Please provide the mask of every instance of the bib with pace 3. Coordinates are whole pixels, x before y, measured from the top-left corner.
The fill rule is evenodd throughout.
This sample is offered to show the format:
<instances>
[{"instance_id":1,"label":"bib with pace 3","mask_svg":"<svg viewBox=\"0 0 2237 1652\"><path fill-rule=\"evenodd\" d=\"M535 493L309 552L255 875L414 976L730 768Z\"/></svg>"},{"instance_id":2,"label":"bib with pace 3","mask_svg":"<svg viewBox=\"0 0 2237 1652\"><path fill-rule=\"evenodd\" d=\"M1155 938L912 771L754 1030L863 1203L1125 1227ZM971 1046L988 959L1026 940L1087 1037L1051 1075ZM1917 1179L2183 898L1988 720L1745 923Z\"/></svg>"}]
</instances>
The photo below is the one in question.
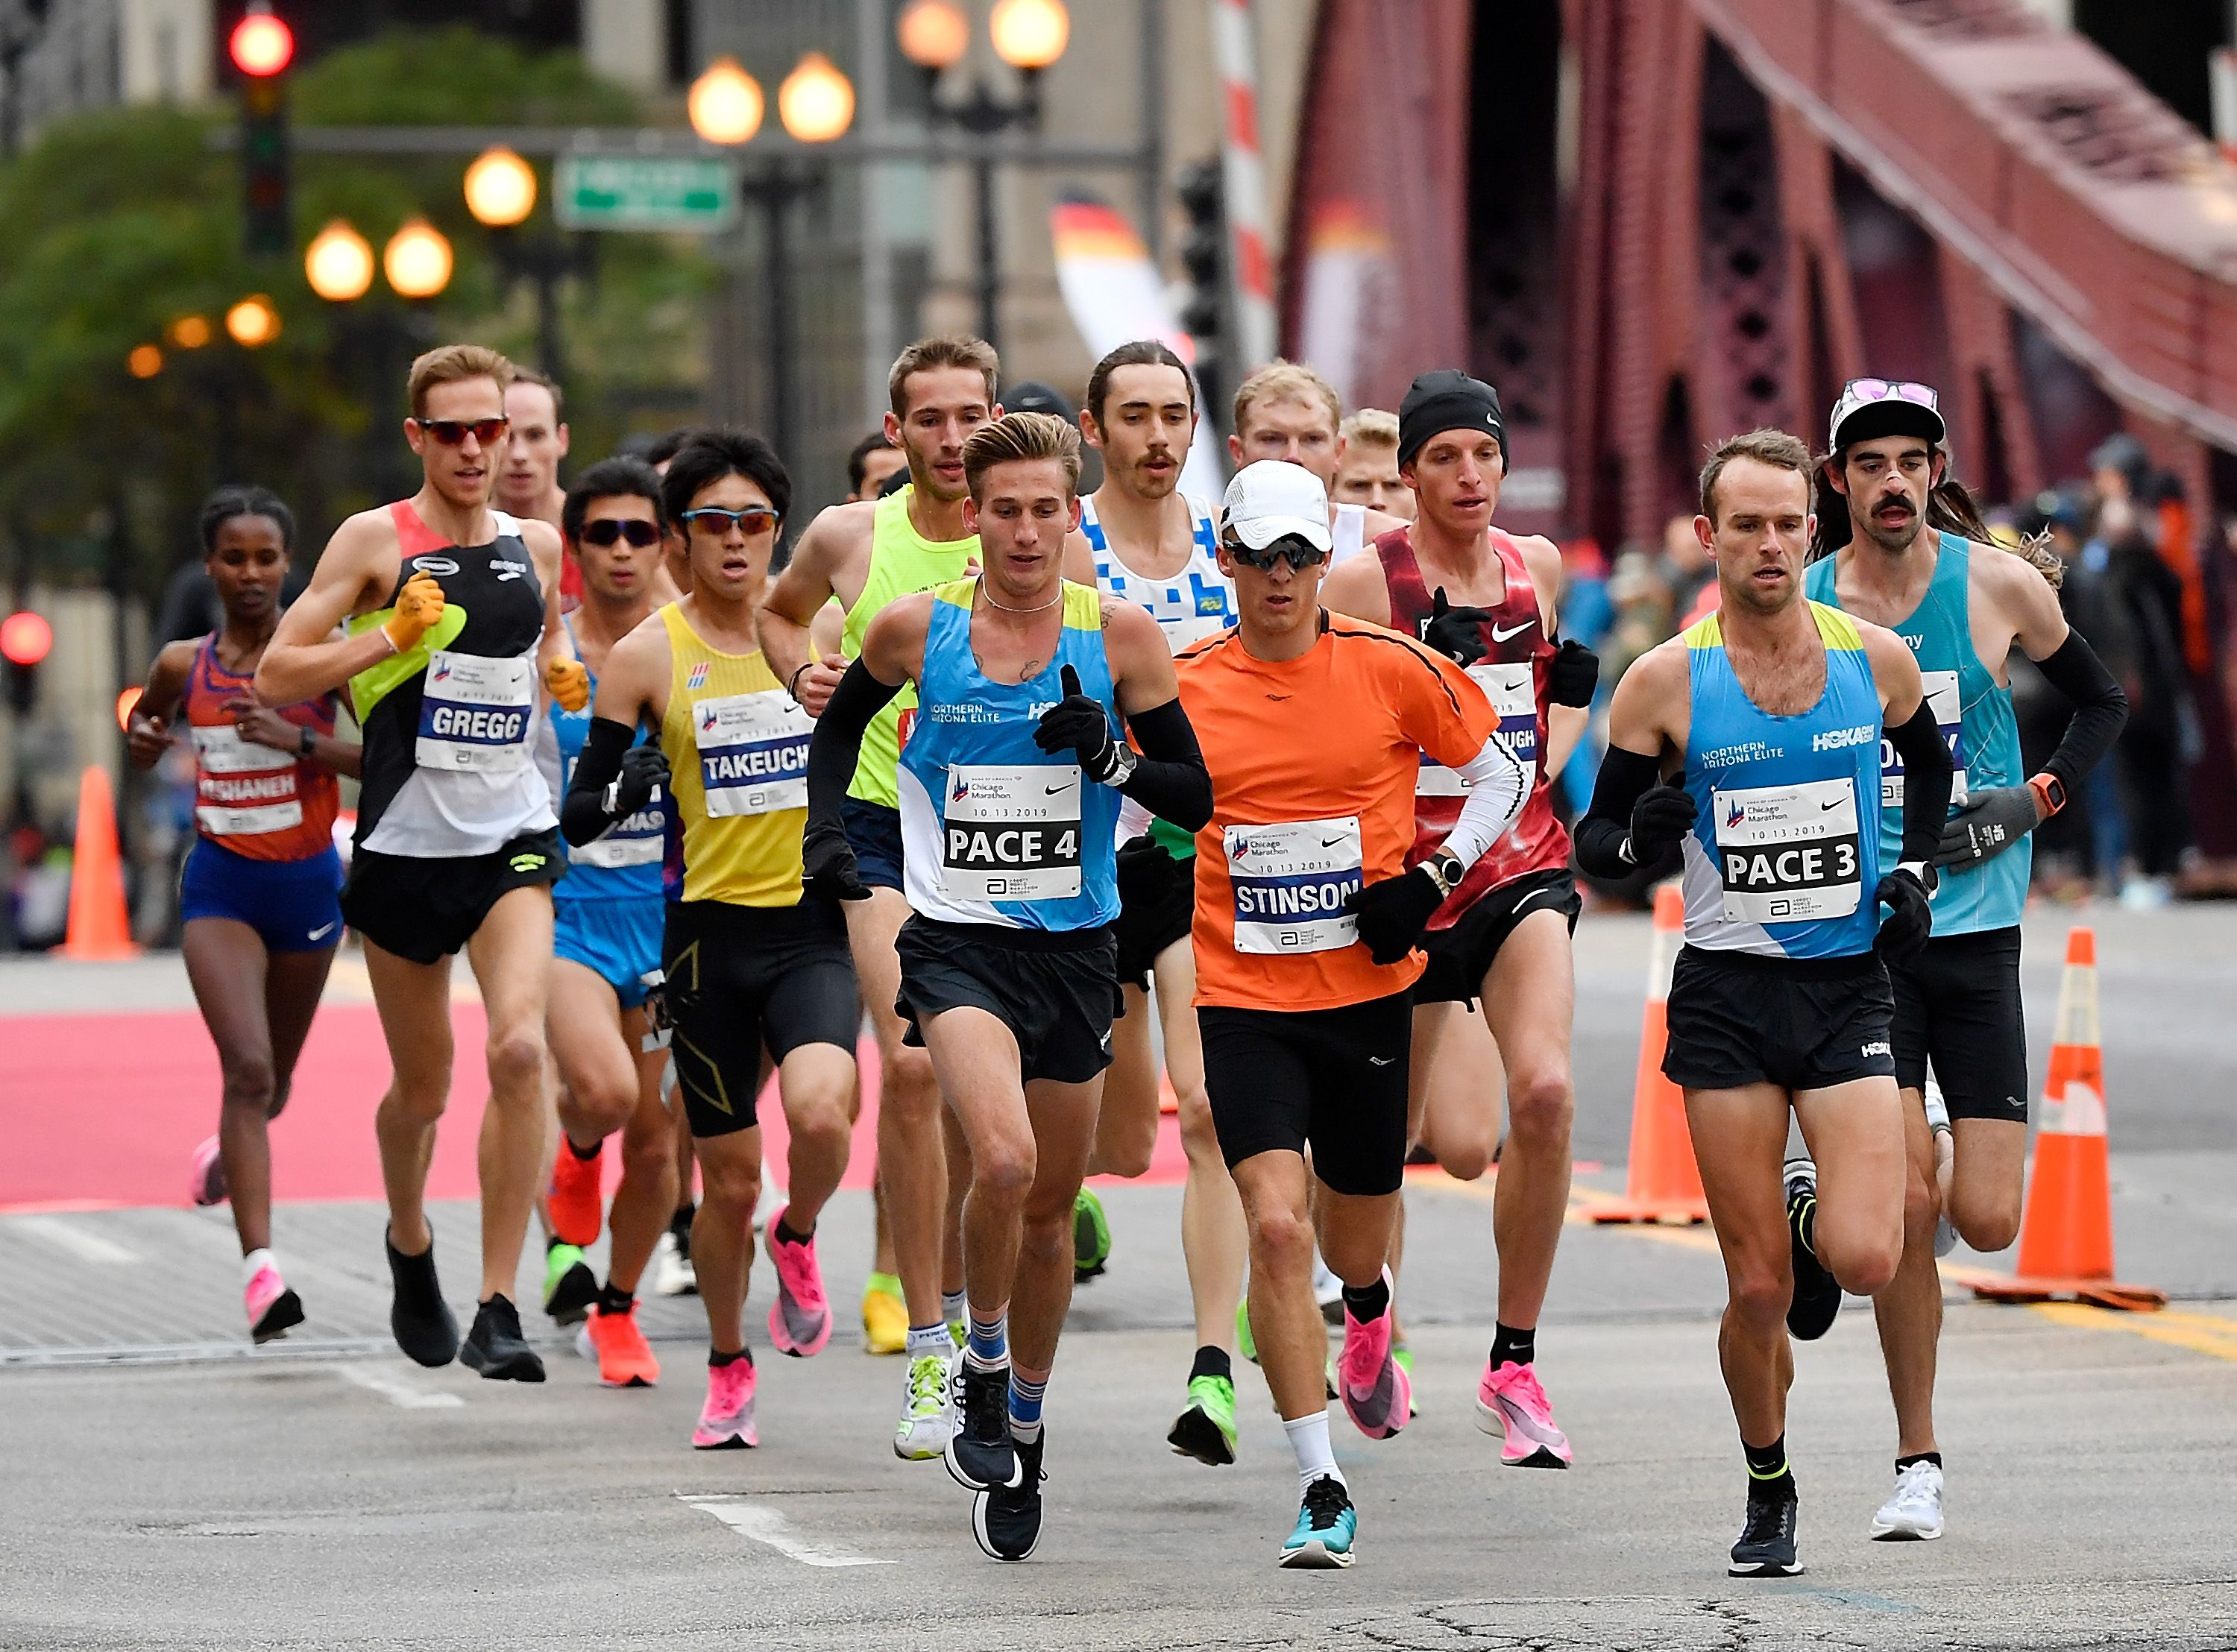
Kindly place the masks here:
<instances>
[{"instance_id":1,"label":"bib with pace 3","mask_svg":"<svg viewBox=\"0 0 2237 1652\"><path fill-rule=\"evenodd\" d=\"M782 690L765 690L697 701L693 707L693 723L708 817L714 818L748 816L807 806L807 755L815 725L806 713Z\"/></svg>"},{"instance_id":2,"label":"bib with pace 3","mask_svg":"<svg viewBox=\"0 0 2237 1652\"><path fill-rule=\"evenodd\" d=\"M200 770L196 817L201 830L214 836L257 835L300 826L304 814L297 787L297 756L247 740L235 726L195 726L192 731L198 752Z\"/></svg>"},{"instance_id":3,"label":"bib with pace 3","mask_svg":"<svg viewBox=\"0 0 2237 1652\"><path fill-rule=\"evenodd\" d=\"M1968 795L1959 675L1954 671L1922 670L1926 700L1950 750L1955 771L1951 795L1952 807L1964 804ZM1904 800L1904 767L1891 739L1884 731L1881 740L1881 800L1883 809L1900 809Z\"/></svg>"},{"instance_id":4,"label":"bib with pace 3","mask_svg":"<svg viewBox=\"0 0 2237 1652\"><path fill-rule=\"evenodd\" d=\"M570 863L611 870L659 863L664 852L665 817L663 804L663 790L657 787L645 806L631 813L589 844L568 848ZM566 780L571 785L579 757L568 760Z\"/></svg>"},{"instance_id":5,"label":"bib with pace 3","mask_svg":"<svg viewBox=\"0 0 2237 1652\"><path fill-rule=\"evenodd\" d=\"M1764 924L1841 918L1857 912L1862 896L1856 784L1845 778L1778 787L1715 791L1712 795L1725 916L1730 921Z\"/></svg>"},{"instance_id":6,"label":"bib with pace 3","mask_svg":"<svg viewBox=\"0 0 2237 1652\"><path fill-rule=\"evenodd\" d=\"M1078 764L1013 767L955 765L950 767L944 793L941 887L947 897L960 901L1023 901L1076 898L1084 890L1081 854L1083 777Z\"/></svg>"},{"instance_id":7,"label":"bib with pace 3","mask_svg":"<svg viewBox=\"0 0 2237 1652\"><path fill-rule=\"evenodd\" d=\"M1498 719L1496 735L1534 780L1538 760L1538 718L1533 661L1479 662L1468 668L1466 674L1484 691ZM1423 753L1417 791L1419 796L1463 797L1471 787L1462 776Z\"/></svg>"},{"instance_id":8,"label":"bib with pace 3","mask_svg":"<svg viewBox=\"0 0 2237 1652\"><path fill-rule=\"evenodd\" d=\"M498 773L517 771L531 762L528 738L536 706L533 662L529 657L496 658L438 649L431 654L426 676L414 756L417 766L443 770Z\"/></svg>"},{"instance_id":9,"label":"bib with pace 3","mask_svg":"<svg viewBox=\"0 0 2237 1652\"><path fill-rule=\"evenodd\" d=\"M1226 826L1222 843L1230 871L1234 906L1234 946L1238 953L1277 955L1336 951L1357 942L1357 918L1343 911L1344 902L1363 886L1363 862L1359 817L1350 816L1297 822Z\"/></svg>"}]
</instances>

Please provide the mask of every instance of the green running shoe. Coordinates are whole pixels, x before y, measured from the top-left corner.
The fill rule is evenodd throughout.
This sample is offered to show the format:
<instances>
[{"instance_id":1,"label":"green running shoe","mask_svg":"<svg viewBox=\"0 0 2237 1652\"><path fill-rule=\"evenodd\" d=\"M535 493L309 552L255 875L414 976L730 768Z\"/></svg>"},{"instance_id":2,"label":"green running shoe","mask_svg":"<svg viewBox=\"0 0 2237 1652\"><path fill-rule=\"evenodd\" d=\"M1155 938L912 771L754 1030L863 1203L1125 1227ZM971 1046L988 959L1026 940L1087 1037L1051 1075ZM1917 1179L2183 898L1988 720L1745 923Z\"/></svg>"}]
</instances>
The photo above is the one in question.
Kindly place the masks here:
<instances>
[{"instance_id":1,"label":"green running shoe","mask_svg":"<svg viewBox=\"0 0 2237 1652\"><path fill-rule=\"evenodd\" d=\"M1239 1303L1236 1313L1236 1326L1238 1351L1247 1361L1255 1365L1260 1362L1250 1324L1247 1300Z\"/></svg>"},{"instance_id":2,"label":"green running shoe","mask_svg":"<svg viewBox=\"0 0 2237 1652\"><path fill-rule=\"evenodd\" d=\"M582 1247L558 1241L547 1247L544 1300L545 1312L559 1325L580 1324L586 1319L589 1307L598 1298L599 1289L595 1274L588 1265Z\"/></svg>"},{"instance_id":3,"label":"green running shoe","mask_svg":"<svg viewBox=\"0 0 2237 1652\"><path fill-rule=\"evenodd\" d=\"M1410 1349L1398 1346L1392 1350L1392 1360L1407 1375L1409 1389L1409 1420L1419 1416L1418 1404L1410 1397L1413 1389L1414 1363Z\"/></svg>"},{"instance_id":4,"label":"green running shoe","mask_svg":"<svg viewBox=\"0 0 2237 1652\"><path fill-rule=\"evenodd\" d=\"M1235 1392L1231 1379L1212 1375L1193 1376L1187 1385L1189 1403L1169 1432L1168 1440L1174 1451L1212 1466L1230 1465L1236 1461Z\"/></svg>"},{"instance_id":5,"label":"green running shoe","mask_svg":"<svg viewBox=\"0 0 2237 1652\"><path fill-rule=\"evenodd\" d=\"M1112 1248L1112 1236L1106 1215L1098 1195L1083 1186L1076 1195L1074 1211L1075 1283L1083 1283L1104 1274Z\"/></svg>"}]
</instances>

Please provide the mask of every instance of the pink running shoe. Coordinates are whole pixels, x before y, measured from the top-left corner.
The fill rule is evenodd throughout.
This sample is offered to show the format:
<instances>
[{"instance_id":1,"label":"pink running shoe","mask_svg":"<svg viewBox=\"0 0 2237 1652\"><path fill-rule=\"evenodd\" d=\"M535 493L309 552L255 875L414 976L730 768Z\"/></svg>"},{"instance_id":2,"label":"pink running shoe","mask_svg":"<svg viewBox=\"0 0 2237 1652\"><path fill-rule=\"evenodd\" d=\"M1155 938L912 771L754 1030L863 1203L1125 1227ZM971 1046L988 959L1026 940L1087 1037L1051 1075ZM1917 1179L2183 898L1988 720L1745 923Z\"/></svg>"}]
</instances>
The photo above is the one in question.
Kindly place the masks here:
<instances>
[{"instance_id":1,"label":"pink running shoe","mask_svg":"<svg viewBox=\"0 0 2237 1652\"><path fill-rule=\"evenodd\" d=\"M1566 1469L1574 1462L1570 1445L1553 1418L1548 1400L1532 1365L1509 1361L1493 1368L1488 1362L1476 1401L1477 1425L1483 1433L1503 1435L1502 1462L1508 1466Z\"/></svg>"},{"instance_id":2,"label":"pink running shoe","mask_svg":"<svg viewBox=\"0 0 2237 1652\"><path fill-rule=\"evenodd\" d=\"M701 1418L691 1439L695 1450L742 1449L759 1445L753 1418L756 1372L749 1359L742 1357L725 1366L709 1366L708 1372L708 1393Z\"/></svg>"},{"instance_id":3,"label":"pink running shoe","mask_svg":"<svg viewBox=\"0 0 2237 1652\"><path fill-rule=\"evenodd\" d=\"M1401 1432L1410 1416L1410 1381L1392 1356L1391 1315L1388 1309L1367 1325L1355 1320L1347 1306L1344 1317L1345 1337L1336 1366L1337 1387L1346 1412L1361 1432L1371 1438L1387 1438ZM1386 1287L1391 1282L1387 1267L1382 1274Z\"/></svg>"},{"instance_id":4,"label":"pink running shoe","mask_svg":"<svg viewBox=\"0 0 2237 1652\"><path fill-rule=\"evenodd\" d=\"M828 1343L834 1320L817 1264L814 1238L790 1243L780 1235L789 1207L766 1227L767 1246L778 1277L777 1300L769 1311L768 1321L772 1339L780 1353L804 1359L816 1354Z\"/></svg>"},{"instance_id":5,"label":"pink running shoe","mask_svg":"<svg viewBox=\"0 0 2237 1652\"><path fill-rule=\"evenodd\" d=\"M226 1201L228 1193L218 1138L214 1135L196 1146L190 1156L188 1192L192 1204L201 1207L213 1206Z\"/></svg>"},{"instance_id":6,"label":"pink running shoe","mask_svg":"<svg viewBox=\"0 0 2237 1652\"><path fill-rule=\"evenodd\" d=\"M244 1290L245 1306L254 1343L261 1344L280 1338L304 1320L304 1312L297 1294L286 1286L277 1268L267 1264L261 1267Z\"/></svg>"}]
</instances>

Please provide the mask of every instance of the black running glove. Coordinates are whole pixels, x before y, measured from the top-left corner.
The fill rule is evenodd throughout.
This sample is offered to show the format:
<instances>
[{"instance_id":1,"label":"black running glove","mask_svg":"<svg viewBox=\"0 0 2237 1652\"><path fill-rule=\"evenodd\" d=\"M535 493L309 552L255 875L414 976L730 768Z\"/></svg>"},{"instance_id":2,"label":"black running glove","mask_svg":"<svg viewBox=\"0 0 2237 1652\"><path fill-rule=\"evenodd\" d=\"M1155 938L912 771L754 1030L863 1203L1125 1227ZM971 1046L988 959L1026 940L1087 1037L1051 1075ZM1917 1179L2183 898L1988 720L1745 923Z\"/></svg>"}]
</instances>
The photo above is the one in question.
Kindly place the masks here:
<instances>
[{"instance_id":1,"label":"black running glove","mask_svg":"<svg viewBox=\"0 0 2237 1652\"><path fill-rule=\"evenodd\" d=\"M1548 698L1551 703L1574 708L1588 707L1593 701L1599 681L1600 662L1596 654L1573 637L1561 642L1548 668Z\"/></svg>"},{"instance_id":2,"label":"black running glove","mask_svg":"<svg viewBox=\"0 0 2237 1652\"><path fill-rule=\"evenodd\" d=\"M1642 867L1654 865L1678 846L1696 821L1698 809L1693 797L1681 787L1665 783L1647 789L1634 803L1629 835L1633 864Z\"/></svg>"},{"instance_id":3,"label":"black running glove","mask_svg":"<svg viewBox=\"0 0 2237 1652\"><path fill-rule=\"evenodd\" d=\"M1116 852L1116 885L1123 908L1139 912L1146 910L1165 898L1184 870L1161 842L1145 833L1122 845Z\"/></svg>"},{"instance_id":4,"label":"black running glove","mask_svg":"<svg viewBox=\"0 0 2237 1652\"><path fill-rule=\"evenodd\" d=\"M1986 789L1973 794L1943 826L1934 860L1936 866L1967 869L1980 865L2017 843L2039 823L2040 812L2032 789L2023 786Z\"/></svg>"},{"instance_id":5,"label":"black running glove","mask_svg":"<svg viewBox=\"0 0 2237 1652\"><path fill-rule=\"evenodd\" d=\"M1067 663L1059 669L1063 697L1040 716L1034 741L1042 752L1053 754L1070 747L1087 777L1098 783L1111 783L1115 777L1121 780L1131 767L1112 729L1105 706L1083 693L1076 669Z\"/></svg>"},{"instance_id":6,"label":"black running glove","mask_svg":"<svg viewBox=\"0 0 2237 1652\"><path fill-rule=\"evenodd\" d=\"M671 784L670 769L662 747L649 741L631 747L622 760L621 771L610 793L611 812L616 819L626 819L658 798Z\"/></svg>"},{"instance_id":7,"label":"black running glove","mask_svg":"<svg viewBox=\"0 0 2237 1652\"><path fill-rule=\"evenodd\" d=\"M1877 931L1874 949L1884 961L1896 962L1909 958L1922 950L1931 931L1930 898L1934 879L1931 868L1915 867L1907 862L1881 878L1876 891L1876 901L1891 909Z\"/></svg>"},{"instance_id":8,"label":"black running glove","mask_svg":"<svg viewBox=\"0 0 2237 1652\"><path fill-rule=\"evenodd\" d=\"M848 901L868 898L870 891L860 878L856 859L841 826L822 824L810 826L803 834L803 899Z\"/></svg>"},{"instance_id":9,"label":"black running glove","mask_svg":"<svg viewBox=\"0 0 2237 1652\"><path fill-rule=\"evenodd\" d=\"M1422 938L1429 921L1445 898L1424 865L1400 876L1368 885L1347 898L1344 909L1356 917L1358 933L1375 964L1387 966L1402 962Z\"/></svg>"},{"instance_id":10,"label":"black running glove","mask_svg":"<svg viewBox=\"0 0 2237 1652\"><path fill-rule=\"evenodd\" d=\"M1426 647L1452 660L1464 669L1483 658L1488 651L1479 628L1495 620L1491 611L1475 606L1449 607L1445 589L1440 585L1434 593L1430 619L1424 627L1421 640Z\"/></svg>"}]
</instances>

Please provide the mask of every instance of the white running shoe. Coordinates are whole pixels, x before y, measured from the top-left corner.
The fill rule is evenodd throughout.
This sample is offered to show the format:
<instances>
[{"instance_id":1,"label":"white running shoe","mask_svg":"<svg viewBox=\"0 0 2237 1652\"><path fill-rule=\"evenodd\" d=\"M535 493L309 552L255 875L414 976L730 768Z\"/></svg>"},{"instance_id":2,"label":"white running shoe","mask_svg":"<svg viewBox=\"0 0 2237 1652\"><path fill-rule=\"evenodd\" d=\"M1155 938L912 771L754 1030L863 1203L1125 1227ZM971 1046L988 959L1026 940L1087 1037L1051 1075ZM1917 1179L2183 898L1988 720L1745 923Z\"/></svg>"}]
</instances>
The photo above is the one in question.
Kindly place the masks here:
<instances>
[{"instance_id":1,"label":"white running shoe","mask_svg":"<svg viewBox=\"0 0 2237 1652\"><path fill-rule=\"evenodd\" d=\"M1943 1470L1930 1462L1916 1461L1899 1471L1894 1492L1872 1518L1870 1536L1875 1540L1933 1540L1940 1537L1944 1530Z\"/></svg>"},{"instance_id":2,"label":"white running shoe","mask_svg":"<svg viewBox=\"0 0 2237 1652\"><path fill-rule=\"evenodd\" d=\"M1313 1289L1316 1301L1324 1320L1332 1326L1340 1326L1343 1322L1343 1282L1327 1266L1316 1250L1314 1260Z\"/></svg>"},{"instance_id":3,"label":"white running shoe","mask_svg":"<svg viewBox=\"0 0 2237 1652\"><path fill-rule=\"evenodd\" d=\"M894 1450L896 1457L909 1462L942 1458L958 1422L951 1395L950 1359L935 1352L914 1357L909 1360L904 1404L894 1430Z\"/></svg>"},{"instance_id":4,"label":"white running shoe","mask_svg":"<svg viewBox=\"0 0 2237 1652\"><path fill-rule=\"evenodd\" d=\"M690 1260L678 1250L673 1233L664 1228L657 1239L650 1266L654 1293L662 1296L696 1294L696 1272Z\"/></svg>"},{"instance_id":5,"label":"white running shoe","mask_svg":"<svg viewBox=\"0 0 2237 1652\"><path fill-rule=\"evenodd\" d=\"M1937 1219L1934 1251L1937 1258L1946 1257L1955 1249L1959 1237L1947 1214L1954 1149L1952 1128L1944 1097L1939 1085L1930 1077L1924 1087L1924 1103L1933 1139L1933 1149L1939 1197L1938 1202L1943 1213Z\"/></svg>"}]
</instances>

